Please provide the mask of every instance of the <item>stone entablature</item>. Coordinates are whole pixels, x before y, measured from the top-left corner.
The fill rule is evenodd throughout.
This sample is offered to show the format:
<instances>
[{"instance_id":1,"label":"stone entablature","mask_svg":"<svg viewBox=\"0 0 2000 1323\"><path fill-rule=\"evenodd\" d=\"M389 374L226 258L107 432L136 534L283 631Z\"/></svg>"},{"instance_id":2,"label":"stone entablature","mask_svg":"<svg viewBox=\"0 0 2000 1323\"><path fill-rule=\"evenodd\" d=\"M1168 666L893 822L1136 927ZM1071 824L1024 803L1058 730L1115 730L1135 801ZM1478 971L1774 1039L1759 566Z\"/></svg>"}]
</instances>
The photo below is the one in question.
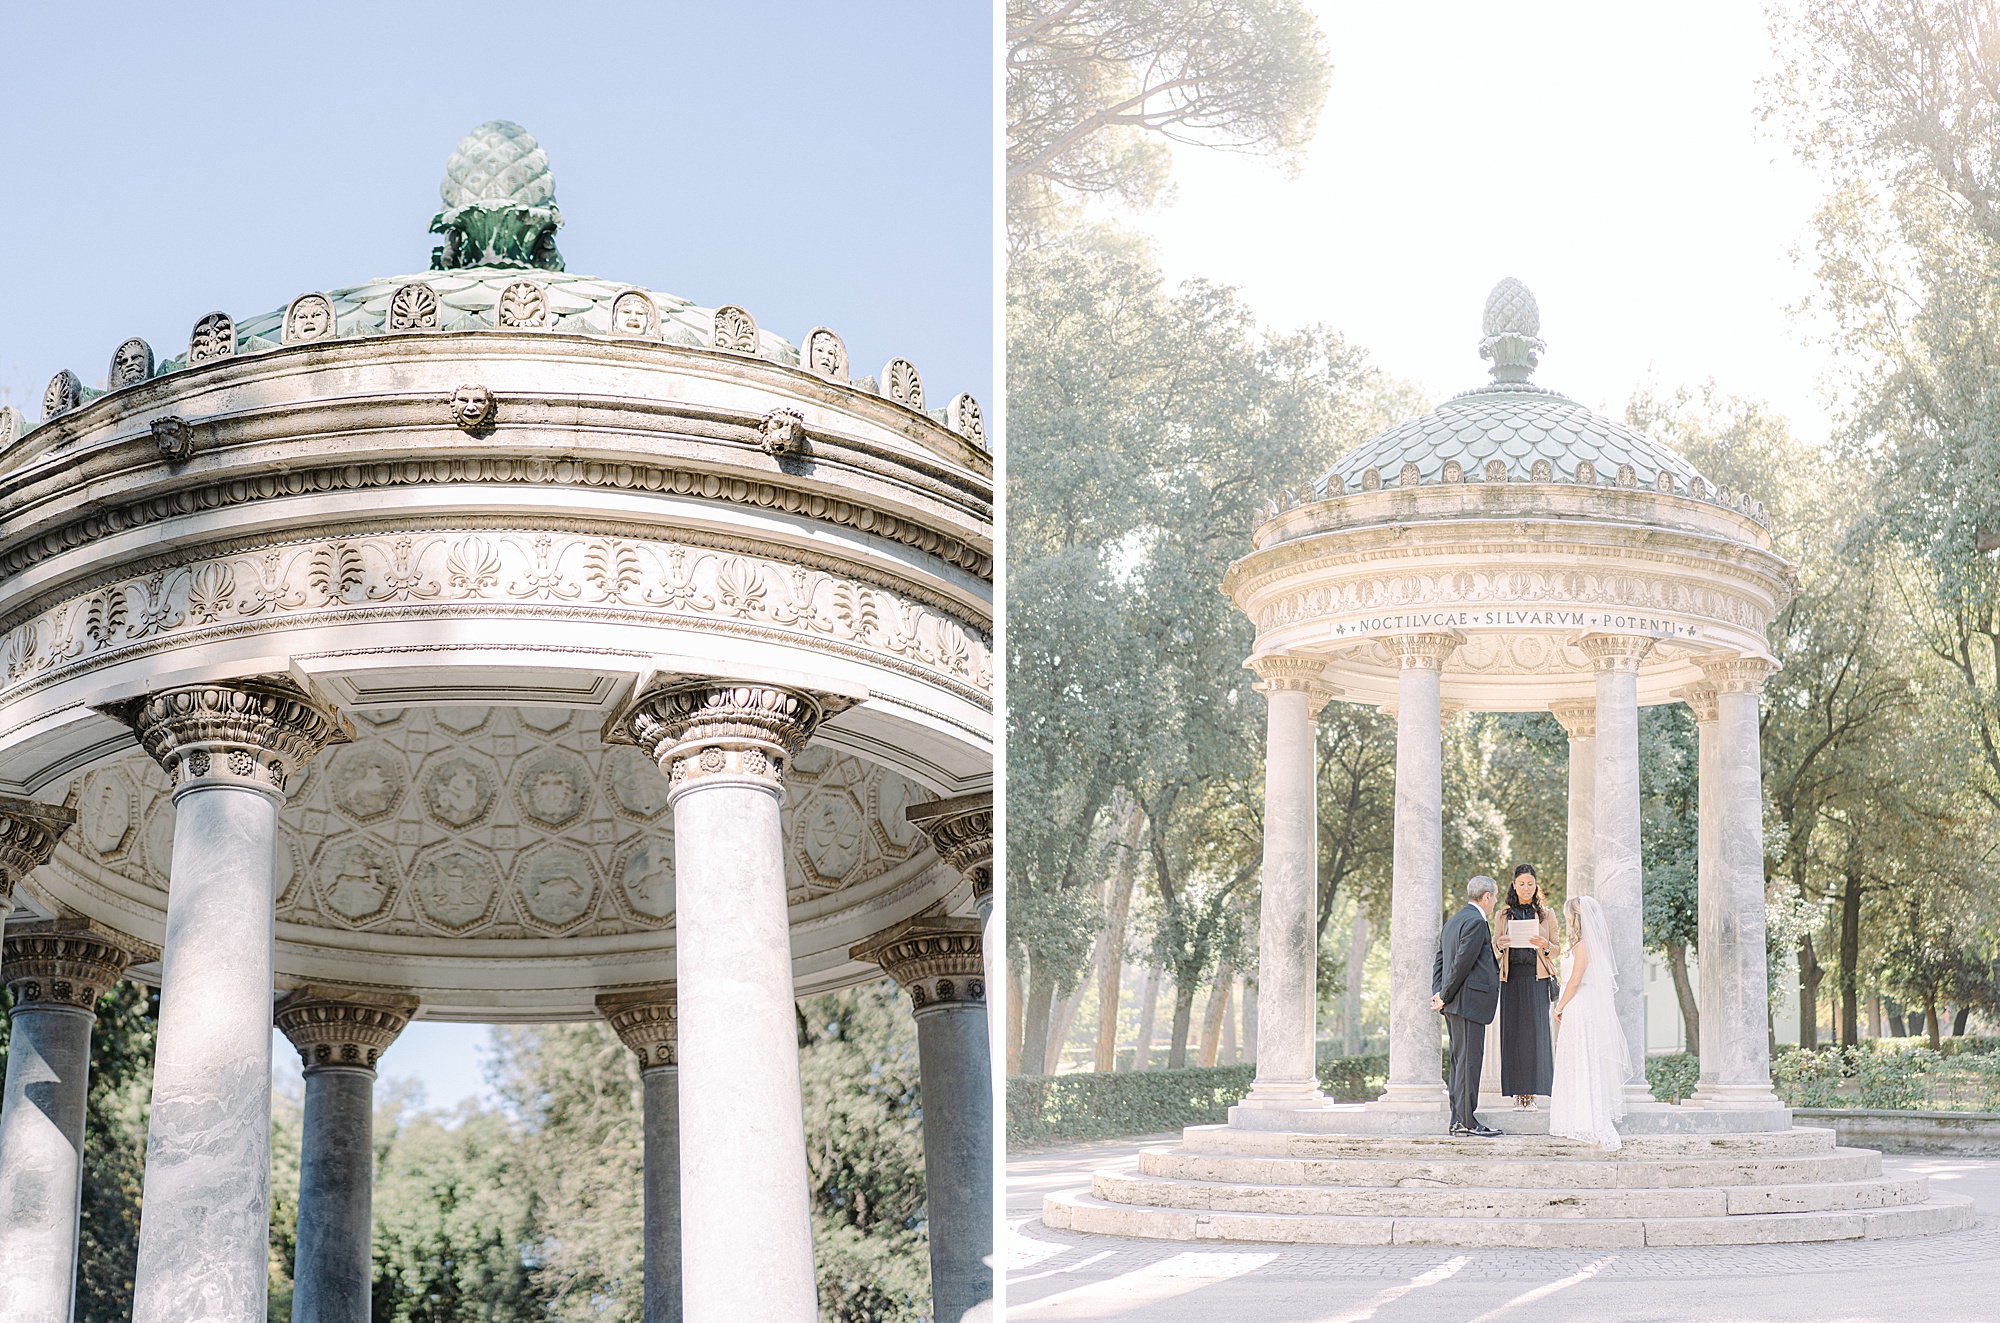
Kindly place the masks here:
<instances>
[{"instance_id":1,"label":"stone entablature","mask_svg":"<svg viewBox=\"0 0 2000 1323\"><path fill-rule=\"evenodd\" d=\"M4 940L4 957L0 957L0 975L13 995L15 1007L45 1004L91 1009L101 995L120 978L134 954L133 944L84 919L61 919L10 924Z\"/></svg>"},{"instance_id":2,"label":"stone entablature","mask_svg":"<svg viewBox=\"0 0 2000 1323\"><path fill-rule=\"evenodd\" d=\"M599 1012L638 1059L641 1069L672 1068L678 1066L677 1043L677 1010L673 985L600 995L596 1003Z\"/></svg>"},{"instance_id":3,"label":"stone entablature","mask_svg":"<svg viewBox=\"0 0 2000 1323\"><path fill-rule=\"evenodd\" d=\"M299 1052L303 1071L308 1074L325 1068L375 1069L379 1057L403 1031L420 1003L413 997L380 990L308 985L292 991L279 1001L274 1013L274 1023Z\"/></svg>"}]
</instances>

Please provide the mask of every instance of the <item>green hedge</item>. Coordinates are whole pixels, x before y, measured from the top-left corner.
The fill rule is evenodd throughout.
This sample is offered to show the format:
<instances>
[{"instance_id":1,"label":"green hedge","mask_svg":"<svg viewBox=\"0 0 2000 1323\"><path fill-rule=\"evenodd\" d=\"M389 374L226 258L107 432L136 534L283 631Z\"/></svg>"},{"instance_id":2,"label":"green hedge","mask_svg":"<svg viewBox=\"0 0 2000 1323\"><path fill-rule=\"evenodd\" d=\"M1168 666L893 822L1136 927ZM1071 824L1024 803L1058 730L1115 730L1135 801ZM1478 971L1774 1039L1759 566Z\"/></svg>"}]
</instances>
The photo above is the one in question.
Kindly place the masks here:
<instances>
[{"instance_id":1,"label":"green hedge","mask_svg":"<svg viewBox=\"0 0 2000 1323\"><path fill-rule=\"evenodd\" d=\"M1007 1134L1010 1147L1175 1130L1187 1125L1226 1122L1228 1110L1248 1093L1257 1072L1254 1064L1131 1072L1074 1072L1066 1074L1010 1077L1007 1081ZM1387 1078L1387 1055L1320 1058L1316 1065L1324 1092L1336 1101L1364 1101L1380 1094Z\"/></svg>"},{"instance_id":2,"label":"green hedge","mask_svg":"<svg viewBox=\"0 0 2000 1323\"><path fill-rule=\"evenodd\" d=\"M1696 1088L1699 1078L1699 1059L1692 1053L1682 1052L1647 1057L1645 1066L1648 1083L1656 1100L1663 1102L1676 1102L1690 1095Z\"/></svg>"}]
</instances>

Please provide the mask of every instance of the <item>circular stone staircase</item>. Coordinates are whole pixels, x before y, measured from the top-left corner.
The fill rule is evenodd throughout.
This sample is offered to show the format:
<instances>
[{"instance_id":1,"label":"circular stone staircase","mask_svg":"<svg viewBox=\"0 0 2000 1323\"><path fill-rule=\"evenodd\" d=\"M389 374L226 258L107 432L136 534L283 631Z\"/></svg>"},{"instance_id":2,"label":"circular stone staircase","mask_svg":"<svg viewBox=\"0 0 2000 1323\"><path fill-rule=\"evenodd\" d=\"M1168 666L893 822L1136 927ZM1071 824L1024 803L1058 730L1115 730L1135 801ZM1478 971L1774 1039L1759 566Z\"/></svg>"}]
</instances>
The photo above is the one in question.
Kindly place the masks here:
<instances>
[{"instance_id":1,"label":"circular stone staircase","mask_svg":"<svg viewBox=\"0 0 2000 1323\"><path fill-rule=\"evenodd\" d=\"M1186 1128L1181 1146L1143 1149L1137 1173L1099 1171L1089 1191L1046 1196L1042 1222L1053 1228L1129 1237L1369 1246L1389 1245L1602 1248L1765 1244L1912 1237L1963 1229L1974 1220L1969 1198L1930 1193L1927 1177L1885 1177L1877 1151L1835 1146L1833 1130L1801 1128L1760 1133L1630 1135L1615 1153L1544 1134L1510 1134L1497 1139L1260 1131L1213 1125Z\"/></svg>"}]
</instances>

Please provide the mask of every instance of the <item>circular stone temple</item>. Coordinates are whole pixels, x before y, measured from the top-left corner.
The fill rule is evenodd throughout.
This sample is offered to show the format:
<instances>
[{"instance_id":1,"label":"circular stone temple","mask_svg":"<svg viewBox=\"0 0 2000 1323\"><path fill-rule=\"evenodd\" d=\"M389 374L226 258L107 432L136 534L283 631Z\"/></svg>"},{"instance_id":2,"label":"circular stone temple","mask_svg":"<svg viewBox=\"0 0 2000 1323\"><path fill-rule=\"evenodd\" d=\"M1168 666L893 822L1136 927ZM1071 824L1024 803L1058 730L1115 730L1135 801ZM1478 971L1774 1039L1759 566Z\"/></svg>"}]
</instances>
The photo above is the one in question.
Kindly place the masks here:
<instances>
[{"instance_id":1,"label":"circular stone temple","mask_svg":"<svg viewBox=\"0 0 2000 1323\"><path fill-rule=\"evenodd\" d=\"M1770 1085L1758 706L1765 677L1776 668L1766 630L1792 594L1793 568L1774 552L1763 507L1705 477L1667 447L1531 381L1544 349L1534 297L1510 277L1488 297L1479 348L1493 380L1367 441L1264 506L1248 553L1228 570L1222 587L1257 627L1250 666L1268 702L1265 844L1259 938L1259 1045L1255 1086L1224 1127L1190 1127L1181 1149L1148 1152L1137 1176L1099 1172L1091 1194L1050 1197L1044 1213L1050 1224L1127 1235L1366 1244L1604 1246L1760 1243L1924 1234L1969 1224L1969 1201L1929 1193L1924 1179L1883 1179L1878 1154L1834 1148L1831 1131L1798 1128ZM1429 1006L1446 889L1443 867L1441 726L1460 711L1550 711L1569 733L1569 893L1595 896L1606 914L1620 972L1643 966L1638 708L1686 702L1699 722L1699 1088L1683 1106L1653 1100L1639 1052L1629 1061L1622 1149L1612 1153L1547 1135L1548 1113L1497 1109L1480 1118L1519 1137L1500 1141L1448 1137L1438 1017ZM1361 703L1394 713L1397 731L1392 881L1390 1054L1386 1093L1370 1104L1329 1103L1315 1078L1316 958L1315 717L1327 702ZM1628 1043L1644 1043L1641 979L1621 976L1615 1000ZM1498 1051L1487 1052L1485 1096L1498 1103Z\"/></svg>"},{"instance_id":2,"label":"circular stone temple","mask_svg":"<svg viewBox=\"0 0 2000 1323\"><path fill-rule=\"evenodd\" d=\"M99 953L88 974L36 987L100 988L123 972L163 989L135 1319L262 1320L272 1010L305 1059L307 1098L297 1309L332 1319L368 1284L366 1159L367 1091L377 1060L410 1018L513 1023L607 1016L646 1067L648 1318L816 1318L793 1000L892 973L919 989L936 1312L953 1318L991 1291L983 924L991 909L993 467L978 403L961 393L936 407L911 359L862 374L827 326L787 342L740 306L705 307L646 286L567 273L556 239L564 222L545 152L522 127L494 121L465 136L447 165L429 271L300 293L267 313L202 315L180 345L118 344L101 392L59 373L37 424L0 412L0 797L0 880L13 894L7 977L30 936L70 934ZM38 1149L12 1075L0 1124L0 1256L16 1274L31 1243L50 1298L67 1299L76 1206L3 1194ZM70 1019L65 1051L88 1050L88 1017ZM932 986L941 941L951 995Z\"/></svg>"}]
</instances>

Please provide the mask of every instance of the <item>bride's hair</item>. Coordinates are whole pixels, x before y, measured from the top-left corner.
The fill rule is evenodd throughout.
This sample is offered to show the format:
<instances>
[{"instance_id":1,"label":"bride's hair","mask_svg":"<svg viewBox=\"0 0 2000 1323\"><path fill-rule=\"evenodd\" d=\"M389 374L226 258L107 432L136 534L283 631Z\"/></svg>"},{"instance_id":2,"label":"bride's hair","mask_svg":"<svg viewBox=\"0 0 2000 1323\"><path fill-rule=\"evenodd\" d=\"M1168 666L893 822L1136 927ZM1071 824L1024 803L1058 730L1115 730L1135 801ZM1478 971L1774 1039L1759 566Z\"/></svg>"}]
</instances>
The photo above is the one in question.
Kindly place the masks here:
<instances>
[{"instance_id":1,"label":"bride's hair","mask_svg":"<svg viewBox=\"0 0 2000 1323\"><path fill-rule=\"evenodd\" d=\"M1580 898L1572 896L1565 901L1563 908L1563 922L1567 941L1566 945L1573 948L1582 935L1581 906Z\"/></svg>"}]
</instances>

